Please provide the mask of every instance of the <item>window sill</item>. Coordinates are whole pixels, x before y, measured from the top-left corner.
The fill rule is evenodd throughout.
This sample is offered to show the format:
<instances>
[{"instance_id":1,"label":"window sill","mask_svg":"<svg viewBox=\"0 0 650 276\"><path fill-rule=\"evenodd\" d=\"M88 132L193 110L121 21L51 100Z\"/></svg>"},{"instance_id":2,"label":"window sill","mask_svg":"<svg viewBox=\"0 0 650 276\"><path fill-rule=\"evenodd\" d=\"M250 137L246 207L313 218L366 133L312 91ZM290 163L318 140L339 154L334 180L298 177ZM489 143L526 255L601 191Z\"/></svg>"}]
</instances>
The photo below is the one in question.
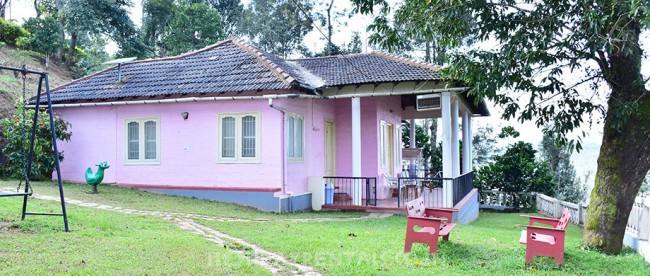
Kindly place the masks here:
<instances>
[{"instance_id":1,"label":"window sill","mask_svg":"<svg viewBox=\"0 0 650 276\"><path fill-rule=\"evenodd\" d=\"M219 164L261 164L261 161L259 160L217 160L216 163Z\"/></svg>"},{"instance_id":2,"label":"window sill","mask_svg":"<svg viewBox=\"0 0 650 276\"><path fill-rule=\"evenodd\" d=\"M149 165L160 165L160 161L126 161L125 160L124 165L128 166L132 166Z\"/></svg>"}]
</instances>

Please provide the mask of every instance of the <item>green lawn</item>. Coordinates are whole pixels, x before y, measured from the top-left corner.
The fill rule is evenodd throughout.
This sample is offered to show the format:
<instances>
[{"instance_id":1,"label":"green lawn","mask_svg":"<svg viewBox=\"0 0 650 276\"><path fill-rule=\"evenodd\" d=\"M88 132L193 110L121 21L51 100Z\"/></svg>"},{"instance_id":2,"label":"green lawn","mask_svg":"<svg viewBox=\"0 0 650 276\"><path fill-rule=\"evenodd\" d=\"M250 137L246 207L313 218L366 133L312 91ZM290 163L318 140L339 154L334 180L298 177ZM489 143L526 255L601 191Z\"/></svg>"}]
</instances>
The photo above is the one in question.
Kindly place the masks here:
<instances>
[{"instance_id":1,"label":"green lawn","mask_svg":"<svg viewBox=\"0 0 650 276\"><path fill-rule=\"evenodd\" d=\"M174 275L189 274L216 275L220 274L265 275L267 271L234 253L200 237L185 231L167 221L155 217L130 215L69 205L69 218L73 231L69 233L62 232L63 225L61 217L30 216L24 221L19 221L19 215L22 204L22 197L0 198L0 275L86 274L105 275L126 275L163 274ZM30 211L59 211L58 202L37 200L30 200Z\"/></svg>"},{"instance_id":2,"label":"green lawn","mask_svg":"<svg viewBox=\"0 0 650 276\"><path fill-rule=\"evenodd\" d=\"M426 245L415 245L411 254L403 254L405 217L397 216L382 219L318 222L295 222L279 220L289 218L339 218L364 216L366 213L318 212L283 215L270 214L237 205L154 194L120 187L101 186L99 195L86 194L91 189L87 185L65 184L66 194L69 199L144 210L193 213L218 217L270 219L274 222L224 222L195 220L203 225L259 245L269 251L280 253L290 260L310 266L327 275L462 274L504 275L538 273L546 274L619 275L650 275L650 269L641 256L628 249L621 256L608 256L582 248L581 229L572 225L567 229L566 260L564 267L556 267L551 258L537 258L533 267L524 266L524 246L517 244L521 228L514 225L527 223L526 219L514 214L481 213L479 220L469 225L458 225L451 234L450 242L441 244L437 255L430 256ZM235 253L201 237L183 230L170 222L154 216L129 215L111 211L68 205L71 233L62 232L61 217L30 217L25 221L19 221L21 198L0 198L0 275L58 274L268 274L268 271ZM29 211L59 211L58 202L31 199ZM40 194L57 195L56 185L49 182L34 182L34 191ZM16 187L14 181L0 181L0 187Z\"/></svg>"},{"instance_id":3,"label":"green lawn","mask_svg":"<svg viewBox=\"0 0 650 276\"><path fill-rule=\"evenodd\" d=\"M67 198L96 203L135 209L198 214L212 216L234 218L267 219L308 218L314 217L314 213L299 213L290 215L284 214L277 214L259 211L253 208L227 203L164 195L109 185L102 185L98 186L99 194L87 194L91 189L90 185L64 183L64 191ZM58 196L58 187L55 182L31 182L34 193L54 196ZM316 214L318 217L339 218L366 216L366 213L354 212L324 212ZM0 180L0 187L16 189L17 181Z\"/></svg>"},{"instance_id":4,"label":"green lawn","mask_svg":"<svg viewBox=\"0 0 650 276\"><path fill-rule=\"evenodd\" d=\"M449 243L441 243L437 255L430 256L426 245L414 245L411 254L403 254L406 217L394 216L386 219L348 222L292 223L281 222L264 224L244 223L225 223L209 221L198 221L205 225L219 229L225 233L243 238L260 245L269 250L281 253L296 262L312 266L326 274L344 275L403 274L501 275L524 274L534 272L548 274L619 275L650 275L650 269L641 256L630 250L619 256L607 256L597 252L583 249L581 240L582 230L574 225L569 226L567 232L565 263L564 267L556 267L551 258L537 257L533 267L526 267L524 263L525 246L518 244L521 227L515 227L516 224L524 224L528 221L517 214L504 214L481 212L479 219L469 225L458 225L451 234Z\"/></svg>"}]
</instances>

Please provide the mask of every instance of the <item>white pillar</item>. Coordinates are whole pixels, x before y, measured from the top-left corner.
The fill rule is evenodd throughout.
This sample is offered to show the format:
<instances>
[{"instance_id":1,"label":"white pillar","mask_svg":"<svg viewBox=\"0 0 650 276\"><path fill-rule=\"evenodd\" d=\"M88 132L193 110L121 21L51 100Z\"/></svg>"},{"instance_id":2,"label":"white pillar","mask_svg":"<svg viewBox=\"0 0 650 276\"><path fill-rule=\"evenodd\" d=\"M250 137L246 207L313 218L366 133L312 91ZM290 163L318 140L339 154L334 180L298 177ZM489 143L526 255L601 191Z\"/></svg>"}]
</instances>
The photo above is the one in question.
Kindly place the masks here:
<instances>
[{"instance_id":1,"label":"white pillar","mask_svg":"<svg viewBox=\"0 0 650 276\"><path fill-rule=\"evenodd\" d=\"M470 125L469 121L470 115L468 111L464 110L462 113L462 172L463 174L472 171L471 160L471 153L472 147L470 131Z\"/></svg>"},{"instance_id":2,"label":"white pillar","mask_svg":"<svg viewBox=\"0 0 650 276\"><path fill-rule=\"evenodd\" d=\"M360 98L356 97L351 99L352 121L352 177L361 177L362 172L361 157L361 130L360 107ZM362 196L362 186L360 180L355 180L353 187L353 205L361 206Z\"/></svg>"},{"instance_id":3,"label":"white pillar","mask_svg":"<svg viewBox=\"0 0 650 276\"><path fill-rule=\"evenodd\" d=\"M473 136L472 127L472 115L473 114L468 111L468 118L467 122L468 128L468 135L469 149L467 153L468 155L468 160L469 164L468 168L468 172L473 170L473 146L472 142Z\"/></svg>"},{"instance_id":4,"label":"white pillar","mask_svg":"<svg viewBox=\"0 0 650 276\"><path fill-rule=\"evenodd\" d=\"M442 134L442 160L443 178L449 179L452 175L452 139L451 134L452 130L451 121L451 96L450 92L441 92L441 112ZM452 184L451 180L443 180L443 207L453 207Z\"/></svg>"},{"instance_id":5,"label":"white pillar","mask_svg":"<svg viewBox=\"0 0 650 276\"><path fill-rule=\"evenodd\" d=\"M452 177L456 177L460 175L460 169L459 142L459 128L458 119L459 115L458 108L458 99L452 99L451 104L451 137L452 169Z\"/></svg>"},{"instance_id":6,"label":"white pillar","mask_svg":"<svg viewBox=\"0 0 650 276\"><path fill-rule=\"evenodd\" d=\"M416 129L415 123L415 119L410 119L410 143L409 148L416 148L416 133L415 129ZM409 169L409 173L415 172L415 168L416 164L415 165L415 160L411 160L410 163ZM412 177L413 177L413 175L409 175Z\"/></svg>"}]
</instances>

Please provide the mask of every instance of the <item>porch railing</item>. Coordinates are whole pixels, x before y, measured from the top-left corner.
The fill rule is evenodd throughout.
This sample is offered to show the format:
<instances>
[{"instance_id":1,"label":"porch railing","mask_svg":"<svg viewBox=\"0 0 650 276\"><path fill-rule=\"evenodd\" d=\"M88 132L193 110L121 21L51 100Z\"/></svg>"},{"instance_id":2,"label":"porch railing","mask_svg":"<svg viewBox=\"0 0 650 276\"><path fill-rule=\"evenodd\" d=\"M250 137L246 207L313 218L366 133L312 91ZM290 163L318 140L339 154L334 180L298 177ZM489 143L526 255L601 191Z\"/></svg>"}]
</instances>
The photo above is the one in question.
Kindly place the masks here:
<instances>
[{"instance_id":1,"label":"porch railing","mask_svg":"<svg viewBox=\"0 0 650 276\"><path fill-rule=\"evenodd\" d=\"M443 207L443 178L412 177L404 178L400 177L398 180L398 207L403 207L406 202L413 200L419 197L423 197L426 207Z\"/></svg>"},{"instance_id":2,"label":"porch railing","mask_svg":"<svg viewBox=\"0 0 650 276\"><path fill-rule=\"evenodd\" d=\"M469 172L455 178L443 178L421 177L402 177L398 178L398 207L404 206L404 203L419 197L423 197L426 207L444 207L443 200L443 182L451 180L453 191L453 204L454 206L462 200L466 195L470 193L473 188L473 172Z\"/></svg>"},{"instance_id":3,"label":"porch railing","mask_svg":"<svg viewBox=\"0 0 650 276\"><path fill-rule=\"evenodd\" d=\"M331 204L325 203L325 205L347 205L352 206L354 203L355 190L361 189L362 202L361 205L370 206L377 206L377 184L376 177L323 177L323 183L333 185L333 199Z\"/></svg>"},{"instance_id":4,"label":"porch railing","mask_svg":"<svg viewBox=\"0 0 650 276\"><path fill-rule=\"evenodd\" d=\"M473 174L474 176L473 170L469 172L464 174L460 176L453 179L453 204L454 206L462 200L466 195L470 193L473 188Z\"/></svg>"}]
</instances>

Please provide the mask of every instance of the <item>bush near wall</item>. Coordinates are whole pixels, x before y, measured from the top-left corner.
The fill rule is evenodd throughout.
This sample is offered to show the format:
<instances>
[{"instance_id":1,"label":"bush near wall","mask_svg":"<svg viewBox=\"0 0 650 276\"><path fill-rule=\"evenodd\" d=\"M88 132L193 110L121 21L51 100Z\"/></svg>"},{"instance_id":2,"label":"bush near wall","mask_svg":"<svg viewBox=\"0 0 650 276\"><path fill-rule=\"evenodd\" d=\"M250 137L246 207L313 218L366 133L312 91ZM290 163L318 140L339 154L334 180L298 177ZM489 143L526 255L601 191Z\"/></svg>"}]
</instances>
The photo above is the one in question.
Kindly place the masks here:
<instances>
[{"instance_id":1,"label":"bush near wall","mask_svg":"<svg viewBox=\"0 0 650 276\"><path fill-rule=\"evenodd\" d=\"M13 23L0 18L0 41L4 42L8 44L16 45L18 39L22 37L27 37L30 33L20 26Z\"/></svg>"},{"instance_id":2,"label":"bush near wall","mask_svg":"<svg viewBox=\"0 0 650 276\"><path fill-rule=\"evenodd\" d=\"M31 136L32 120L34 113L33 109L25 110L25 118L21 115L25 105L18 105L18 111L11 117L0 120L0 127L7 142L3 148L4 154L8 157L5 164L0 168L6 176L18 179L22 177L23 171L23 166L27 159L29 150L29 137ZM45 180L50 179L55 168L55 163L54 152L51 137L51 130L49 120L49 114L45 111L39 111L39 117L37 123L33 160L32 164L31 179L36 180ZM70 141L72 133L70 131L70 123L62 119L59 115L54 115L55 131L58 139L62 141ZM63 152L58 152L59 158L63 162Z\"/></svg>"}]
</instances>

